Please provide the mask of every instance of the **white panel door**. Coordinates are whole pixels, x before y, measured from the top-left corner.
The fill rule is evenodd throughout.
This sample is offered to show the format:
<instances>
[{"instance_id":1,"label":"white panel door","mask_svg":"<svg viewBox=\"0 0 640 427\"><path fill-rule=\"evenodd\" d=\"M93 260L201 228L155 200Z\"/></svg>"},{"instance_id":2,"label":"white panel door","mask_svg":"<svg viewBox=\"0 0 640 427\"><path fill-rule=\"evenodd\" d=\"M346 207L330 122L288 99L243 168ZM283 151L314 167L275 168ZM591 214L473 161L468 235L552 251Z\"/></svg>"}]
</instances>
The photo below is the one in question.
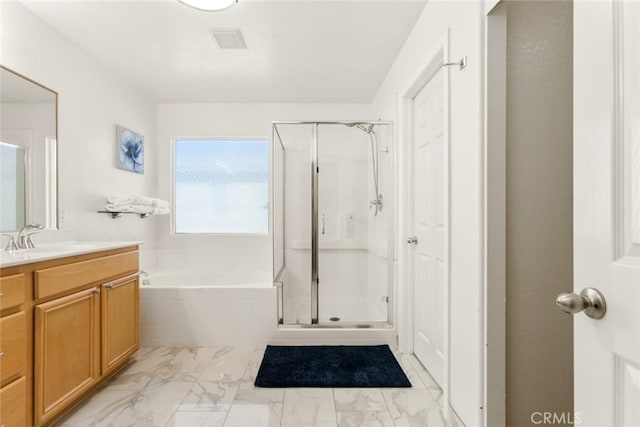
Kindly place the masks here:
<instances>
[{"instance_id":1,"label":"white panel door","mask_svg":"<svg viewBox=\"0 0 640 427\"><path fill-rule=\"evenodd\" d=\"M446 294L448 290L447 224L446 217L448 196L446 192L445 122L444 112L445 100L443 69L438 70L414 99L413 115L413 229L417 242L413 246L414 326L414 353L442 387L444 387L445 361Z\"/></svg>"},{"instance_id":2,"label":"white panel door","mask_svg":"<svg viewBox=\"0 0 640 427\"><path fill-rule=\"evenodd\" d=\"M574 265L575 271L574 292L578 293L585 287L596 287L606 298L607 313L600 321L580 313L574 316L575 370L575 398L576 422L583 426L640 426L640 2L603 0L591 2L574 2Z\"/></svg>"}]
</instances>

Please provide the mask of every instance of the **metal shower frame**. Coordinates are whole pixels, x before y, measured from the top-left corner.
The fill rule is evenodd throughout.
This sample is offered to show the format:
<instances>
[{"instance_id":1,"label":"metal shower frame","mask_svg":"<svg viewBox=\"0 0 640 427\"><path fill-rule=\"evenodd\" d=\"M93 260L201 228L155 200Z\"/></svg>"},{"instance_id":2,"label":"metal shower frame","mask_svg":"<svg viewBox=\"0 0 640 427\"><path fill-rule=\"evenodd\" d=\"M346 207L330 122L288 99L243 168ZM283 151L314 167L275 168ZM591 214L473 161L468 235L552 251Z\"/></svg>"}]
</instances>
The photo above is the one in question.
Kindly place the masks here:
<instances>
[{"instance_id":1,"label":"metal shower frame","mask_svg":"<svg viewBox=\"0 0 640 427\"><path fill-rule=\"evenodd\" d=\"M278 125L311 125L313 132L311 147L311 175L312 179L311 188L312 193L311 204L311 324L283 325L284 296L281 278L286 266L286 255L283 261L283 268L274 276L274 286L278 287L278 320L279 326L289 328L369 328L388 329L393 328L393 314L395 282L394 268L395 260L395 235L394 231L395 217L395 209L393 205L395 194L389 199L391 206L387 208L388 220L387 268L388 272L387 287L387 322L351 323L331 324L319 323L319 315L318 238L318 197L318 176L319 172L318 157L319 125L341 125L348 126L361 125L388 126L393 127L394 121L368 120L352 120L348 121L272 121L272 153L276 143L276 135L283 149L286 150L278 131ZM391 138L392 169L396 166L394 145L395 141ZM275 171L275 156L272 155L272 171ZM275 230L275 215L272 215L272 230ZM275 250L271 264L275 266ZM392 193L395 193L395 184L391 184ZM390 176L394 179L395 175L393 170ZM284 248L284 230L283 232L283 252ZM274 182L272 177L272 187Z\"/></svg>"}]
</instances>

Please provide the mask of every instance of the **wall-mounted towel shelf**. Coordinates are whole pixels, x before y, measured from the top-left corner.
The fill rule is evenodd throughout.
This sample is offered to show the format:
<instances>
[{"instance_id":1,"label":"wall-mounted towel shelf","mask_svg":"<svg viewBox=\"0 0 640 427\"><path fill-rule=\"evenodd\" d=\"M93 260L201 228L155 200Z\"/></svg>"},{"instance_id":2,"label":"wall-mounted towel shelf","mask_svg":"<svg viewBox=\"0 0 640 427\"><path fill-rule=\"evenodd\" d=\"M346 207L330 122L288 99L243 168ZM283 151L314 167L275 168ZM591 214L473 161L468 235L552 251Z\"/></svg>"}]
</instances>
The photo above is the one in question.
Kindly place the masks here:
<instances>
[{"instance_id":1,"label":"wall-mounted towel shelf","mask_svg":"<svg viewBox=\"0 0 640 427\"><path fill-rule=\"evenodd\" d=\"M113 219L119 218L124 214L128 214L139 215L141 219L142 218L147 218L150 214L143 213L127 212L122 212L102 211L96 211L99 213L104 213L111 214Z\"/></svg>"}]
</instances>

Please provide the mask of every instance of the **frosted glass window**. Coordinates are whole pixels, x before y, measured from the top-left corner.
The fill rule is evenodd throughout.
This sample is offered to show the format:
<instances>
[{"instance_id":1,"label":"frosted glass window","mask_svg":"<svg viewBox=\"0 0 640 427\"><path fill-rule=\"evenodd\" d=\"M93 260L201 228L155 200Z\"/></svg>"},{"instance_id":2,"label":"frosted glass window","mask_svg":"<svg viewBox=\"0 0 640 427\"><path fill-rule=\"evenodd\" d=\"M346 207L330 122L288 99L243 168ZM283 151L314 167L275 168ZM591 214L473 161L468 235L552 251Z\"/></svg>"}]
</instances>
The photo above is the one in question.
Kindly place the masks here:
<instances>
[{"instance_id":1,"label":"frosted glass window","mask_svg":"<svg viewBox=\"0 0 640 427\"><path fill-rule=\"evenodd\" d=\"M269 148L268 141L251 139L237 140L216 139L206 140L194 140L183 139L175 141L174 165L175 175L174 199L175 233L255 234L269 234Z\"/></svg>"}]
</instances>

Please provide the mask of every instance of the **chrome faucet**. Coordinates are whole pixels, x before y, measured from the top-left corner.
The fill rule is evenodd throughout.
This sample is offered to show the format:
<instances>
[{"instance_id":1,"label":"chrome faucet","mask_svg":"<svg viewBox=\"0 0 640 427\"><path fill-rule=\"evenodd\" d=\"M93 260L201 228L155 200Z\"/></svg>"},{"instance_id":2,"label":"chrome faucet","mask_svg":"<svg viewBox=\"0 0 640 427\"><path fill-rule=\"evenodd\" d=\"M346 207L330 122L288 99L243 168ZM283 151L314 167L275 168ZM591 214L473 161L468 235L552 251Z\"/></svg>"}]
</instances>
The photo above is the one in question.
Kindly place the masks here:
<instances>
[{"instance_id":1,"label":"chrome faucet","mask_svg":"<svg viewBox=\"0 0 640 427\"><path fill-rule=\"evenodd\" d=\"M5 233L1 233L2 237L3 236L9 237L9 240L7 244L4 248L4 251L9 252L14 252L14 251L19 249L17 245L13 235L11 234Z\"/></svg>"},{"instance_id":2,"label":"chrome faucet","mask_svg":"<svg viewBox=\"0 0 640 427\"><path fill-rule=\"evenodd\" d=\"M36 233L44 229L44 226L40 224L30 224L23 227L18 234L17 241L17 245L19 249L25 249L34 248L35 245L32 239L31 235Z\"/></svg>"}]
</instances>

